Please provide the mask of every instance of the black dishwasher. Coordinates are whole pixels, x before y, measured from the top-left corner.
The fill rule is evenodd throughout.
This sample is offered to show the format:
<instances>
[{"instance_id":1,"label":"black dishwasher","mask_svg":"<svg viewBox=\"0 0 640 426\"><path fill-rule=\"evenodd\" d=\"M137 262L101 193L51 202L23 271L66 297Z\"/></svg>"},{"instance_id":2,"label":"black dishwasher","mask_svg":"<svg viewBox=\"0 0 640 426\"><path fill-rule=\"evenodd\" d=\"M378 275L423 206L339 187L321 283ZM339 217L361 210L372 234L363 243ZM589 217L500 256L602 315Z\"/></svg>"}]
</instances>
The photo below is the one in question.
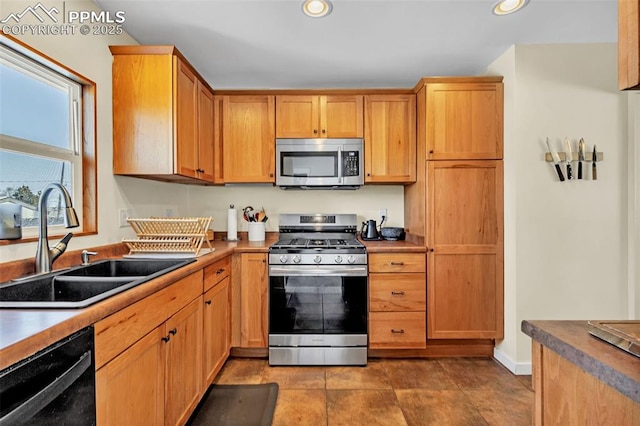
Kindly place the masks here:
<instances>
[{"instance_id":1,"label":"black dishwasher","mask_svg":"<svg viewBox=\"0 0 640 426\"><path fill-rule=\"evenodd\" d=\"M5 369L0 372L0 426L17 425L80 425L84 426L96 424L94 342L93 327L87 327L65 338L29 357Z\"/></svg>"}]
</instances>

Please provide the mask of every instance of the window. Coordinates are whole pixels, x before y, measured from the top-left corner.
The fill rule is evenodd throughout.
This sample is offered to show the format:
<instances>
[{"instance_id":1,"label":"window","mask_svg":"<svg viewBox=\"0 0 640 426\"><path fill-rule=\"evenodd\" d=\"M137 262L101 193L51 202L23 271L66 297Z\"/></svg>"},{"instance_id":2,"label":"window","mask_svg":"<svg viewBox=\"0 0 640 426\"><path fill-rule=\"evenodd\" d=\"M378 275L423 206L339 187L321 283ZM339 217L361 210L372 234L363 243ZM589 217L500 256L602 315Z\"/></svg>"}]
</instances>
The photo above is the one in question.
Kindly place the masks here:
<instances>
[{"instance_id":1,"label":"window","mask_svg":"<svg viewBox=\"0 0 640 426\"><path fill-rule=\"evenodd\" d=\"M82 226L73 230L74 234L95 232L95 136L94 132L95 84L52 60L37 53L13 39L0 37L0 203L21 204L23 224L22 228L23 240L32 240L37 234L39 221L38 212L39 195L50 182L61 183L69 192ZM55 191L48 199L47 213L50 235L65 233L61 212L62 201Z\"/></svg>"}]
</instances>

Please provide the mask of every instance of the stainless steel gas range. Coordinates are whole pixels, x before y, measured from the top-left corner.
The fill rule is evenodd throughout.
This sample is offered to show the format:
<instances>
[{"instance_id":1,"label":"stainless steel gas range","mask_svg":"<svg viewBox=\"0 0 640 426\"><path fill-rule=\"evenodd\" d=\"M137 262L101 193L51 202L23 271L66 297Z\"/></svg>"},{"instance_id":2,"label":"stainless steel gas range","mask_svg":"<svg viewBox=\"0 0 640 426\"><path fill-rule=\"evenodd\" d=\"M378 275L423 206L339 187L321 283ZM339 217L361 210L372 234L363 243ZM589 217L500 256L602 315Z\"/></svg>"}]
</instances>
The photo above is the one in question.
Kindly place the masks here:
<instances>
[{"instance_id":1,"label":"stainless steel gas range","mask_svg":"<svg viewBox=\"0 0 640 426\"><path fill-rule=\"evenodd\" d=\"M367 365L367 311L368 295L367 274L368 270L366 248L356 239L357 219L356 214L280 214L279 240L269 248L269 365Z\"/></svg>"}]
</instances>

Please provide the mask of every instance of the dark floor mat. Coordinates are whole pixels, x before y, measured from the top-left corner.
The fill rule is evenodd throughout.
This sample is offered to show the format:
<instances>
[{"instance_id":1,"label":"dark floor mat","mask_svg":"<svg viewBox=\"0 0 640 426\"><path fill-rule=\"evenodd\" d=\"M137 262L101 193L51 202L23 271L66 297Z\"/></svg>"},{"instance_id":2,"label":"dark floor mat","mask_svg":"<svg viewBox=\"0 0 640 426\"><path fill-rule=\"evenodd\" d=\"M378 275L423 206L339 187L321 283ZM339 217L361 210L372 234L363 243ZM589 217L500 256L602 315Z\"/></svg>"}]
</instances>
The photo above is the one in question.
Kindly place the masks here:
<instances>
[{"instance_id":1,"label":"dark floor mat","mask_svg":"<svg viewBox=\"0 0 640 426\"><path fill-rule=\"evenodd\" d=\"M257 385L212 385L208 390L199 406L194 413L187 424L191 426L211 425L246 426L266 426L271 425L276 403L278 391L277 382Z\"/></svg>"}]
</instances>

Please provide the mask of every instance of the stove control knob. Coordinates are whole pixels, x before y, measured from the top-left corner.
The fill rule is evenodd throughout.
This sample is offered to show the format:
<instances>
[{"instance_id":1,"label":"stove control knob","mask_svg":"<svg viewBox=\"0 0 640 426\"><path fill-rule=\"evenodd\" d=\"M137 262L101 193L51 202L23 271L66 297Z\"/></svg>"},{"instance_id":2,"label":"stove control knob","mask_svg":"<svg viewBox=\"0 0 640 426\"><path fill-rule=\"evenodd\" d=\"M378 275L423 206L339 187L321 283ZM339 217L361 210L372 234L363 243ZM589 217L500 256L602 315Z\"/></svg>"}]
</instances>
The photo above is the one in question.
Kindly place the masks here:
<instances>
[{"instance_id":1,"label":"stove control knob","mask_svg":"<svg viewBox=\"0 0 640 426\"><path fill-rule=\"evenodd\" d=\"M343 260L341 256L337 255L339 256L336 256L334 260L335 260L335 263L342 263L342 259Z\"/></svg>"},{"instance_id":2,"label":"stove control knob","mask_svg":"<svg viewBox=\"0 0 640 426\"><path fill-rule=\"evenodd\" d=\"M288 261L288 257L285 255L281 255L279 259L281 263L286 263Z\"/></svg>"},{"instance_id":3,"label":"stove control knob","mask_svg":"<svg viewBox=\"0 0 640 426\"><path fill-rule=\"evenodd\" d=\"M316 255L313 259L314 262L318 264L320 263L322 259L321 258L319 255Z\"/></svg>"},{"instance_id":4,"label":"stove control knob","mask_svg":"<svg viewBox=\"0 0 640 426\"><path fill-rule=\"evenodd\" d=\"M355 263L356 260L354 256L350 255L349 257L348 255L347 261L352 264Z\"/></svg>"},{"instance_id":5,"label":"stove control knob","mask_svg":"<svg viewBox=\"0 0 640 426\"><path fill-rule=\"evenodd\" d=\"M298 262L299 264L301 260L300 256L296 255L294 255L292 259L293 262L297 264Z\"/></svg>"}]
</instances>

